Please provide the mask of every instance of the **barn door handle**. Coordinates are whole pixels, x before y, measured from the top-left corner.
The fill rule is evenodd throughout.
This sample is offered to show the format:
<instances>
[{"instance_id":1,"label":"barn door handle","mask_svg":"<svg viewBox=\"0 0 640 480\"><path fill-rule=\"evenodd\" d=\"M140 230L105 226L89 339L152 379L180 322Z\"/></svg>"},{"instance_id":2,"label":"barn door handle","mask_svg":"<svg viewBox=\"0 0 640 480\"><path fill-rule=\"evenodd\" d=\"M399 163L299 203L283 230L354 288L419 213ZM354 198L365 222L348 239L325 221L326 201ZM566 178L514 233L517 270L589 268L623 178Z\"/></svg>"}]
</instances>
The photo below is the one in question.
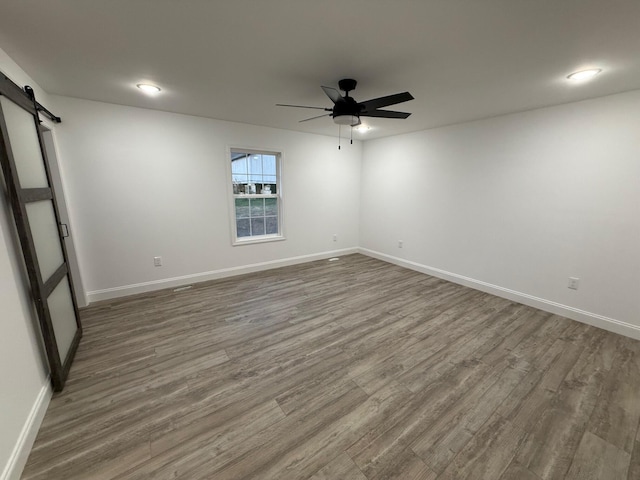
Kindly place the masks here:
<instances>
[{"instance_id":1,"label":"barn door handle","mask_svg":"<svg viewBox=\"0 0 640 480\"><path fill-rule=\"evenodd\" d=\"M61 223L60 223L62 238L66 238L69 237L69 229L67 224Z\"/></svg>"}]
</instances>

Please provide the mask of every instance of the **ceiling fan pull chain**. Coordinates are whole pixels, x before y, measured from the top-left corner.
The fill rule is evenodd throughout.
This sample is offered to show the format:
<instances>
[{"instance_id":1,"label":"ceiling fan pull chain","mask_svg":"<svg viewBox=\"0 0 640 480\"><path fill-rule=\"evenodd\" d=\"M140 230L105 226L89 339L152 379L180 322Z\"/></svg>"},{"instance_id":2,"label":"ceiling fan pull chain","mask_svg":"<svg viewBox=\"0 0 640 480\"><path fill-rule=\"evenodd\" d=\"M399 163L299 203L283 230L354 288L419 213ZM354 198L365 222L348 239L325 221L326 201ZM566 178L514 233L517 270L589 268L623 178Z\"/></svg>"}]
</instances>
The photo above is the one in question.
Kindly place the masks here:
<instances>
[{"instance_id":1,"label":"ceiling fan pull chain","mask_svg":"<svg viewBox=\"0 0 640 480\"><path fill-rule=\"evenodd\" d=\"M341 125L339 125L339 141L338 150L341 150Z\"/></svg>"},{"instance_id":2,"label":"ceiling fan pull chain","mask_svg":"<svg viewBox=\"0 0 640 480\"><path fill-rule=\"evenodd\" d=\"M350 136L351 134L350 143L352 146L353 142L353 126L351 126L350 129Z\"/></svg>"}]
</instances>

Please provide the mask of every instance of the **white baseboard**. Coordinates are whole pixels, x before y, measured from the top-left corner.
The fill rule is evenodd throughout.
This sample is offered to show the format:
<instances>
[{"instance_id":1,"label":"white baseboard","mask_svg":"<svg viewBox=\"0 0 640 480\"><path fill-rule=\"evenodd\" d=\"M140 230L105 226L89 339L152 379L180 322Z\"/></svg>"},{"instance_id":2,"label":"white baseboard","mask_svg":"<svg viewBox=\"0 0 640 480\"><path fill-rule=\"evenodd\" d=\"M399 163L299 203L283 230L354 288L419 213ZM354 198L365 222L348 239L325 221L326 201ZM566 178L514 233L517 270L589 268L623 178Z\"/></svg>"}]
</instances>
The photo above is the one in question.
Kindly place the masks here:
<instances>
[{"instance_id":1,"label":"white baseboard","mask_svg":"<svg viewBox=\"0 0 640 480\"><path fill-rule=\"evenodd\" d=\"M194 274L111 288L86 292L89 303L158 290L183 286L197 282L201 282L250 273L319 260L337 256L358 253L358 247L330 251L264 262Z\"/></svg>"},{"instance_id":2,"label":"white baseboard","mask_svg":"<svg viewBox=\"0 0 640 480\"><path fill-rule=\"evenodd\" d=\"M569 306L523 293L464 276L371 250L360 247L357 252L365 255L390 263L433 276L517 302L603 329L640 340L640 326L635 325Z\"/></svg>"},{"instance_id":3,"label":"white baseboard","mask_svg":"<svg viewBox=\"0 0 640 480\"><path fill-rule=\"evenodd\" d=\"M360 247L355 247L264 262L200 273L105 289L86 292L89 303L158 290L183 286L197 282L201 282L319 260L337 256L359 253L410 269L495 295L600 328L640 340L640 326L632 324L537 297L443 270Z\"/></svg>"},{"instance_id":4,"label":"white baseboard","mask_svg":"<svg viewBox=\"0 0 640 480\"><path fill-rule=\"evenodd\" d=\"M19 480L27 461L38 432L52 396L52 390L48 376L46 382L43 386L33 406L17 441L13 451L0 477L0 480Z\"/></svg>"}]
</instances>

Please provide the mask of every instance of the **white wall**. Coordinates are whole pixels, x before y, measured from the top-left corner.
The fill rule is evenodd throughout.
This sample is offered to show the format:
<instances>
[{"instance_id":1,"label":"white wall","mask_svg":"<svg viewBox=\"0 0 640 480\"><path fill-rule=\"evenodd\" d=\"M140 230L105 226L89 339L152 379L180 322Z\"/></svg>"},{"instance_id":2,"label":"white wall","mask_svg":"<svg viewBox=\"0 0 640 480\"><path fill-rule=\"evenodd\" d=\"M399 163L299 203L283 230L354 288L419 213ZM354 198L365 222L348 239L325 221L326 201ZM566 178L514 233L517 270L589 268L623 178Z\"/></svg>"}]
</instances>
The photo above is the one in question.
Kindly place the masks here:
<instances>
[{"instance_id":1,"label":"white wall","mask_svg":"<svg viewBox=\"0 0 640 480\"><path fill-rule=\"evenodd\" d=\"M361 215L361 246L378 256L543 308L640 338L640 90L587 101L366 142L363 148ZM567 289L568 276L581 278L578 291ZM399 239L404 240L404 249L397 248Z\"/></svg>"},{"instance_id":2,"label":"white wall","mask_svg":"<svg viewBox=\"0 0 640 480\"><path fill-rule=\"evenodd\" d=\"M21 472L51 396L45 360L42 353L40 337L35 312L29 293L28 281L3 180L0 172L0 376L2 384L0 391L0 479L18 479ZM33 87L41 103L46 103L38 93L41 89L0 49L0 70L19 85L29 84Z\"/></svg>"},{"instance_id":3,"label":"white wall","mask_svg":"<svg viewBox=\"0 0 640 480\"><path fill-rule=\"evenodd\" d=\"M56 96L51 96L53 109L64 121L56 127L56 136L63 170L83 281L90 301L196 281L242 270L243 266L272 262L271 267L299 257L310 259L344 249L354 249L358 247L361 150L360 142L337 149L337 138L327 137ZM238 246L231 245L227 157L226 149L229 145L283 150L284 241ZM164 266L154 267L153 256L162 256ZM338 234L338 241L333 243L333 234Z\"/></svg>"}]
</instances>

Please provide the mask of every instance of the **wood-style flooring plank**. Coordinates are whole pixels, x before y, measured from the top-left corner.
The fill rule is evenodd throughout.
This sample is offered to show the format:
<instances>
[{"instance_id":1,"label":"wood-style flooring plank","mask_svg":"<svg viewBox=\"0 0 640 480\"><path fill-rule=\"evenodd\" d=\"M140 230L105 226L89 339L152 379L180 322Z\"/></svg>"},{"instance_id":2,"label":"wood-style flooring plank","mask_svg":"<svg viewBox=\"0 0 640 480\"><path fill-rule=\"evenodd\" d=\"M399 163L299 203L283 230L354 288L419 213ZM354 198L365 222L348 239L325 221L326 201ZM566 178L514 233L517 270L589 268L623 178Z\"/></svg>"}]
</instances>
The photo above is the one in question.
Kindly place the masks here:
<instances>
[{"instance_id":1,"label":"wood-style flooring plank","mask_svg":"<svg viewBox=\"0 0 640 480\"><path fill-rule=\"evenodd\" d=\"M540 478L536 475L520 465L514 462L513 461L498 480L540 480Z\"/></svg>"},{"instance_id":2,"label":"wood-style flooring plank","mask_svg":"<svg viewBox=\"0 0 640 480\"><path fill-rule=\"evenodd\" d=\"M615 375L607 375L604 380L602 392L598 399L596 407L590 419L587 429L604 440L629 453L632 452L640 418L640 360L620 342L621 344L615 347L616 355L611 368Z\"/></svg>"},{"instance_id":3,"label":"wood-style flooring plank","mask_svg":"<svg viewBox=\"0 0 640 480\"><path fill-rule=\"evenodd\" d=\"M565 478L568 480L626 480L629 466L629 454L615 446L607 442L590 432L586 432L583 437L580 443L568 473Z\"/></svg>"},{"instance_id":4,"label":"wood-style flooring plank","mask_svg":"<svg viewBox=\"0 0 640 480\"><path fill-rule=\"evenodd\" d=\"M522 370L511 368L507 368L491 379L494 380L488 388L484 388L474 395L473 393L466 395L445 415L424 435L412 444L412 448L435 472L442 472L460 450L471 440L481 427L494 413L498 407L527 373Z\"/></svg>"},{"instance_id":5,"label":"wood-style flooring plank","mask_svg":"<svg viewBox=\"0 0 640 480\"><path fill-rule=\"evenodd\" d=\"M640 342L426 275L360 255L348 255L335 262L319 261L197 284L180 291L165 290L99 303L82 310L85 332L64 392L54 395L24 471L22 479L75 480L242 480L392 480L541 480L569 478L640 479Z\"/></svg>"},{"instance_id":6,"label":"wood-style flooring plank","mask_svg":"<svg viewBox=\"0 0 640 480\"><path fill-rule=\"evenodd\" d=\"M499 479L511 463L526 437L526 432L495 413L482 427L478 432L454 458L441 475L438 476L438 480L494 479Z\"/></svg>"},{"instance_id":7,"label":"wood-style flooring plank","mask_svg":"<svg viewBox=\"0 0 640 480\"><path fill-rule=\"evenodd\" d=\"M640 438L634 442L634 447L632 452L631 457L627 478L627 480L632 480L640 478ZM639 434L640 436L640 429Z\"/></svg>"},{"instance_id":8,"label":"wood-style flooring plank","mask_svg":"<svg viewBox=\"0 0 640 480\"><path fill-rule=\"evenodd\" d=\"M564 380L558 392L536 390L525 402L533 404L535 408L521 410L519 415L514 416L512 420L515 424L529 432L524 446L518 453L516 461L542 478L562 478L566 475L600 394L605 371L601 368L607 363L601 354L608 334L599 330L594 330L588 345Z\"/></svg>"},{"instance_id":9,"label":"wood-style flooring plank","mask_svg":"<svg viewBox=\"0 0 640 480\"><path fill-rule=\"evenodd\" d=\"M309 480L333 480L337 479L346 480L368 480L366 478L346 453L342 453L335 458L313 475Z\"/></svg>"}]
</instances>

